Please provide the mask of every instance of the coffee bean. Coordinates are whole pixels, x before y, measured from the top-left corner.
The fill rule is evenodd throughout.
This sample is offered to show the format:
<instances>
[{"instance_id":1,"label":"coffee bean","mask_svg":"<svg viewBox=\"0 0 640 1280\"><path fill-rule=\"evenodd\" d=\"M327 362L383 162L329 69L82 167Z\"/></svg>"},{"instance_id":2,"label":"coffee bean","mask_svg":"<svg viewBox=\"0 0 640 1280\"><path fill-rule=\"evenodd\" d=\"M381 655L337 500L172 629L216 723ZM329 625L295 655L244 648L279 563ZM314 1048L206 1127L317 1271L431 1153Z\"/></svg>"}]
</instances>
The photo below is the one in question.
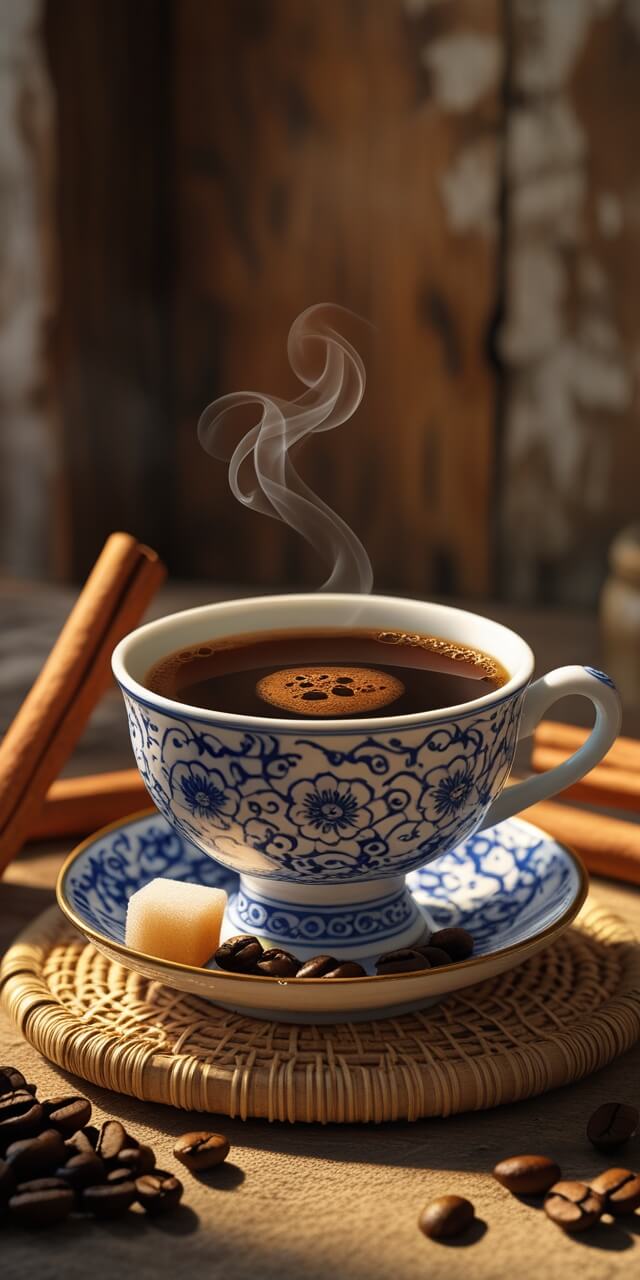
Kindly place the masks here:
<instances>
[{"instance_id":1,"label":"coffee bean","mask_svg":"<svg viewBox=\"0 0 640 1280\"><path fill-rule=\"evenodd\" d=\"M568 1233L580 1232L593 1226L600 1218L604 1208L604 1199L585 1184L578 1181L559 1181L549 1191L544 1202L544 1208L548 1217Z\"/></svg>"},{"instance_id":2,"label":"coffee bean","mask_svg":"<svg viewBox=\"0 0 640 1280\"><path fill-rule=\"evenodd\" d=\"M36 1134L46 1127L46 1117L43 1107L35 1101L33 1095L25 1090L18 1090L0 1097L0 1152L8 1147L13 1142Z\"/></svg>"},{"instance_id":3,"label":"coffee bean","mask_svg":"<svg viewBox=\"0 0 640 1280\"><path fill-rule=\"evenodd\" d=\"M121 1151L130 1147L131 1143L122 1124L114 1119L103 1123L99 1133L96 1147L97 1155L108 1165L112 1165L118 1160Z\"/></svg>"},{"instance_id":4,"label":"coffee bean","mask_svg":"<svg viewBox=\"0 0 640 1280\"><path fill-rule=\"evenodd\" d=\"M457 927L450 927L434 932L429 940L429 945L440 948L446 952L453 962L464 960L472 955L474 948L474 942L472 936L465 929Z\"/></svg>"},{"instance_id":5,"label":"coffee bean","mask_svg":"<svg viewBox=\"0 0 640 1280\"><path fill-rule=\"evenodd\" d=\"M203 1131L188 1133L179 1138L174 1147L173 1152L174 1156L188 1168L195 1171L206 1170L222 1163L226 1158L230 1149L229 1141L224 1135Z\"/></svg>"},{"instance_id":6,"label":"coffee bean","mask_svg":"<svg viewBox=\"0 0 640 1280\"><path fill-rule=\"evenodd\" d=\"M70 1157L75 1154L94 1154L99 1134L97 1129L92 1126L86 1128L79 1131L66 1140L65 1144Z\"/></svg>"},{"instance_id":7,"label":"coffee bean","mask_svg":"<svg viewBox=\"0 0 640 1280\"><path fill-rule=\"evenodd\" d=\"M428 960L415 949L403 948L381 955L376 964L376 971L378 975L383 975L427 970L431 967Z\"/></svg>"},{"instance_id":8,"label":"coffee bean","mask_svg":"<svg viewBox=\"0 0 640 1280\"><path fill-rule=\"evenodd\" d=\"M281 978L288 978L296 976L301 966L301 962L288 952L275 948L263 951L262 958L255 968L256 974Z\"/></svg>"},{"instance_id":9,"label":"coffee bean","mask_svg":"<svg viewBox=\"0 0 640 1280\"><path fill-rule=\"evenodd\" d=\"M296 976L301 979L308 978L322 978L329 972L337 967L338 961L333 957L325 955L319 955L303 963Z\"/></svg>"},{"instance_id":10,"label":"coffee bean","mask_svg":"<svg viewBox=\"0 0 640 1280\"><path fill-rule=\"evenodd\" d=\"M92 1214L97 1218L112 1218L120 1216L126 1212L136 1199L136 1186L133 1180L107 1182L86 1188L81 1192L80 1201L80 1207L81 1211Z\"/></svg>"},{"instance_id":11,"label":"coffee bean","mask_svg":"<svg viewBox=\"0 0 640 1280\"><path fill-rule=\"evenodd\" d=\"M180 1181L171 1174L157 1170L153 1173L137 1179L135 1186L138 1201L149 1214L153 1216L162 1215L169 1212L176 1207L180 1200L183 1192L183 1187Z\"/></svg>"},{"instance_id":12,"label":"coffee bean","mask_svg":"<svg viewBox=\"0 0 640 1280\"><path fill-rule=\"evenodd\" d=\"M74 1207L75 1199L73 1192L66 1188L49 1189L25 1191L10 1198L8 1207L10 1220L28 1227L48 1227L66 1219Z\"/></svg>"},{"instance_id":13,"label":"coffee bean","mask_svg":"<svg viewBox=\"0 0 640 1280\"><path fill-rule=\"evenodd\" d=\"M423 945L414 949L419 951L424 958L429 961L430 967L434 968L451 964L452 960L449 954L441 948L430 945Z\"/></svg>"},{"instance_id":14,"label":"coffee bean","mask_svg":"<svg viewBox=\"0 0 640 1280\"><path fill-rule=\"evenodd\" d=\"M136 1176L143 1176L151 1172L155 1168L156 1162L155 1152L147 1144L140 1144L139 1149L138 1164L136 1172Z\"/></svg>"},{"instance_id":15,"label":"coffee bean","mask_svg":"<svg viewBox=\"0 0 640 1280\"><path fill-rule=\"evenodd\" d=\"M590 1182L591 1189L604 1198L605 1206L605 1211L615 1216L621 1216L632 1213L640 1206L640 1177L629 1170L621 1168L612 1168L600 1174Z\"/></svg>"},{"instance_id":16,"label":"coffee bean","mask_svg":"<svg viewBox=\"0 0 640 1280\"><path fill-rule=\"evenodd\" d=\"M16 1194L21 1194L35 1191L52 1190L69 1190L68 1186L65 1181L56 1176L50 1176L33 1179L20 1183L16 1188Z\"/></svg>"},{"instance_id":17,"label":"coffee bean","mask_svg":"<svg viewBox=\"0 0 640 1280\"><path fill-rule=\"evenodd\" d=\"M72 1096L68 1097L57 1097L44 1100L42 1104L47 1116L47 1122L49 1126L57 1129L65 1137L70 1136L83 1129L88 1123L91 1117L92 1107L89 1100L81 1096Z\"/></svg>"},{"instance_id":18,"label":"coffee bean","mask_svg":"<svg viewBox=\"0 0 640 1280\"><path fill-rule=\"evenodd\" d=\"M263 953L262 945L254 935L238 935L228 939L219 946L215 953L214 958L218 966L225 970L244 973L251 972L255 969L255 965L261 960Z\"/></svg>"},{"instance_id":19,"label":"coffee bean","mask_svg":"<svg viewBox=\"0 0 640 1280\"><path fill-rule=\"evenodd\" d=\"M155 1154L149 1146L142 1144L138 1146L128 1146L119 1152L117 1159L119 1167L127 1167L131 1175L135 1177L150 1173L155 1166L156 1160Z\"/></svg>"},{"instance_id":20,"label":"coffee bean","mask_svg":"<svg viewBox=\"0 0 640 1280\"><path fill-rule=\"evenodd\" d=\"M81 1190L89 1186L98 1185L105 1181L106 1170L103 1162L95 1153L91 1152L75 1155L63 1166L57 1169L56 1176L74 1190Z\"/></svg>"},{"instance_id":21,"label":"coffee bean","mask_svg":"<svg viewBox=\"0 0 640 1280\"><path fill-rule=\"evenodd\" d=\"M522 1195L538 1195L546 1193L550 1188L561 1179L561 1171L556 1162L545 1156L535 1155L521 1155L507 1158L499 1162L493 1170L493 1175L499 1183L512 1193Z\"/></svg>"},{"instance_id":22,"label":"coffee bean","mask_svg":"<svg viewBox=\"0 0 640 1280\"><path fill-rule=\"evenodd\" d=\"M35 1086L28 1085L23 1075L17 1068L10 1066L0 1066L0 1096L6 1094L22 1090L30 1092L34 1095L36 1091Z\"/></svg>"},{"instance_id":23,"label":"coffee bean","mask_svg":"<svg viewBox=\"0 0 640 1280\"><path fill-rule=\"evenodd\" d=\"M66 1161L67 1153L62 1137L56 1130L49 1129L34 1137L18 1140L9 1146L6 1153L6 1160L11 1166L17 1182L19 1182L42 1175L52 1173Z\"/></svg>"},{"instance_id":24,"label":"coffee bean","mask_svg":"<svg viewBox=\"0 0 640 1280\"><path fill-rule=\"evenodd\" d=\"M10 1164L0 1158L0 1203L4 1203L15 1190L16 1182L15 1175Z\"/></svg>"},{"instance_id":25,"label":"coffee bean","mask_svg":"<svg viewBox=\"0 0 640 1280\"><path fill-rule=\"evenodd\" d=\"M106 1178L106 1182L112 1185L133 1181L132 1172L131 1168L127 1167L116 1167L108 1172Z\"/></svg>"},{"instance_id":26,"label":"coffee bean","mask_svg":"<svg viewBox=\"0 0 640 1280\"><path fill-rule=\"evenodd\" d=\"M356 962L350 961L345 961L336 965L334 969L325 974L325 978L332 979L359 978L367 976L364 968Z\"/></svg>"},{"instance_id":27,"label":"coffee bean","mask_svg":"<svg viewBox=\"0 0 640 1280\"><path fill-rule=\"evenodd\" d=\"M474 1205L467 1199L454 1195L443 1195L430 1203L421 1213L418 1222L419 1229L427 1236L434 1239L451 1237L459 1235L468 1229L475 1217Z\"/></svg>"},{"instance_id":28,"label":"coffee bean","mask_svg":"<svg viewBox=\"0 0 640 1280\"><path fill-rule=\"evenodd\" d=\"M633 1106L615 1101L602 1104L590 1117L587 1127L587 1137L594 1147L603 1151L613 1150L625 1144L637 1129L639 1117L637 1109Z\"/></svg>"},{"instance_id":29,"label":"coffee bean","mask_svg":"<svg viewBox=\"0 0 640 1280\"><path fill-rule=\"evenodd\" d=\"M17 1113L21 1109L23 1110L28 1107L34 1105L35 1100L33 1094L24 1087L21 1087L15 1090L8 1091L0 1095L0 1121Z\"/></svg>"}]
</instances>

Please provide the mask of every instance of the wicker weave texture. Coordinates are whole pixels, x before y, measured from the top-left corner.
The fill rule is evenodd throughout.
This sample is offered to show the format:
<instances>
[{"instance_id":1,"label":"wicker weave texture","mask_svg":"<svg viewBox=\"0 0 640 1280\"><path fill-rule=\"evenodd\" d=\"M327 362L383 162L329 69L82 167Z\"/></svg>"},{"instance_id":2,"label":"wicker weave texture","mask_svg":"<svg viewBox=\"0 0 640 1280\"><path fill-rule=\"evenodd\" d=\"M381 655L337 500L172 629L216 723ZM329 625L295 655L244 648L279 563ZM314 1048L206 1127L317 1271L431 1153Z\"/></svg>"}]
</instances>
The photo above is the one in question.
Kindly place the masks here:
<instances>
[{"instance_id":1,"label":"wicker weave texture","mask_svg":"<svg viewBox=\"0 0 640 1280\"><path fill-rule=\"evenodd\" d=\"M575 926L545 950L508 973L460 993L427 1010L369 1023L303 1026L250 1019L151 982L108 960L70 928L55 907L36 919L7 952L0 970L3 1002L28 1041L56 1064L94 1083L146 1100L234 1116L310 1122L377 1122L446 1115L515 1101L578 1079L605 1065L640 1038L640 949L620 919L590 905Z\"/></svg>"}]
</instances>

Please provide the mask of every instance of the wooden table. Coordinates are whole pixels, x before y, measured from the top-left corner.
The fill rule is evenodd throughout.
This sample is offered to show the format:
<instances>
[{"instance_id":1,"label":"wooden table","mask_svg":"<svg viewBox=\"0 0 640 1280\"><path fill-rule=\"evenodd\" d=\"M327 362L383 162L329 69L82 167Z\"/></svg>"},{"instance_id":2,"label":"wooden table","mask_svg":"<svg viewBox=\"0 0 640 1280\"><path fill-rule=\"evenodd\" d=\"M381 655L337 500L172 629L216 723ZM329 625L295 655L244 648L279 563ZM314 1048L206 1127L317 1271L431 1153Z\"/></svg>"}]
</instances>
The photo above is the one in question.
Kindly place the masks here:
<instances>
[{"instance_id":1,"label":"wooden table","mask_svg":"<svg viewBox=\"0 0 640 1280\"><path fill-rule=\"evenodd\" d=\"M545 1280L603 1280L620 1275L640 1259L640 1216L615 1226L601 1226L579 1238L565 1238L539 1211L512 1198L487 1173L506 1154L540 1150L554 1154L568 1177L590 1176L605 1165L583 1137L586 1120L596 1105L610 1098L639 1102L640 1046L592 1078L542 1097L491 1111L417 1123L362 1127L286 1125L207 1118L140 1102L85 1084L40 1060L0 1011L0 1062L15 1063L51 1094L80 1089L92 1099L97 1117L116 1116L158 1150L160 1166L178 1168L170 1153L176 1135L204 1124L229 1134L233 1162L206 1181L185 1176L185 1208L178 1216L157 1222L68 1223L48 1237L7 1232L0 1236L1 1280L113 1279L125 1275L264 1280L447 1280L544 1275ZM68 602L63 593L5 590L0 658L0 709L6 721L48 647ZM0 950L4 949L18 930L52 901L54 880L65 846L29 846L9 869L0 889ZM582 617L530 615L495 610L531 640L541 659L540 668L572 660L597 660L595 627ZM417 1214L428 1200L447 1191L470 1196L484 1225L470 1244L439 1244L425 1240L416 1229ZM105 699L72 765L76 771L127 765L130 758L120 701L115 696ZM595 899L631 920L640 935L640 894L634 889L599 880L592 885ZM206 598L204 590L166 592L156 612ZM640 1137L626 1153L609 1162L640 1166ZM631 714L626 727L633 729L637 719Z\"/></svg>"}]
</instances>

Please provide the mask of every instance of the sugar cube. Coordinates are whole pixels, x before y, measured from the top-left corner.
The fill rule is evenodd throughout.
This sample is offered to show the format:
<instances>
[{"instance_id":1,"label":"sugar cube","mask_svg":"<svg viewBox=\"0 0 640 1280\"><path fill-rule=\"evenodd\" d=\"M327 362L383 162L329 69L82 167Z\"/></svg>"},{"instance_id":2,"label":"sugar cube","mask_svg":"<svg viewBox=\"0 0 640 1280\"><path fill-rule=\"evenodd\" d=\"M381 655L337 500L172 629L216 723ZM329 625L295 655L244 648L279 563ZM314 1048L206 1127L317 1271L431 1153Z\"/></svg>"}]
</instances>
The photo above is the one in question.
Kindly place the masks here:
<instances>
[{"instance_id":1,"label":"sugar cube","mask_svg":"<svg viewBox=\"0 0 640 1280\"><path fill-rule=\"evenodd\" d=\"M212 955L219 945L220 933L227 897L225 890L176 881L166 878L156 878L134 893L128 903L126 922L126 945L152 956L189 965L202 966Z\"/></svg>"}]
</instances>

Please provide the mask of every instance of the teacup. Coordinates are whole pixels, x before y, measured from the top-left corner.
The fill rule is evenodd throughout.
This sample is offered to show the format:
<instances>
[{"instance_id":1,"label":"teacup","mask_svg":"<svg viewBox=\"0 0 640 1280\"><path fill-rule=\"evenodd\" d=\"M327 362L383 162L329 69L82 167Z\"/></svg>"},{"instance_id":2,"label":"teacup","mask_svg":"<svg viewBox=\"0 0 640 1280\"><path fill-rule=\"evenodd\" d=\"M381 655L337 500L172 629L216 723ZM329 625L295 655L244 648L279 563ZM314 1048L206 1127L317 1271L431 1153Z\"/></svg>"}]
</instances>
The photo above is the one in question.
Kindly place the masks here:
<instances>
[{"instance_id":1,"label":"teacup","mask_svg":"<svg viewBox=\"0 0 640 1280\"><path fill-rule=\"evenodd\" d=\"M518 634L487 618L444 605L388 597L339 594L303 594L236 600L188 610L142 626L116 646L112 668L124 694L136 764L155 804L170 823L199 848L240 874L240 888L228 905L225 933L252 932L303 957L321 953L361 959L419 941L427 924L405 886L405 874L448 851L475 832L491 826L577 781L605 755L620 728L620 700L611 680L593 667L561 667L530 684L535 658ZM216 637L279 629L352 626L433 634L492 654L510 674L506 684L462 705L418 714L342 720L295 720L217 712L172 701L145 688L144 676L153 663L173 650ZM519 739L528 737L549 707L566 694L583 694L595 704L595 725L585 744L562 765L505 789ZM164 874L160 866L149 868L150 874Z\"/></svg>"}]
</instances>

